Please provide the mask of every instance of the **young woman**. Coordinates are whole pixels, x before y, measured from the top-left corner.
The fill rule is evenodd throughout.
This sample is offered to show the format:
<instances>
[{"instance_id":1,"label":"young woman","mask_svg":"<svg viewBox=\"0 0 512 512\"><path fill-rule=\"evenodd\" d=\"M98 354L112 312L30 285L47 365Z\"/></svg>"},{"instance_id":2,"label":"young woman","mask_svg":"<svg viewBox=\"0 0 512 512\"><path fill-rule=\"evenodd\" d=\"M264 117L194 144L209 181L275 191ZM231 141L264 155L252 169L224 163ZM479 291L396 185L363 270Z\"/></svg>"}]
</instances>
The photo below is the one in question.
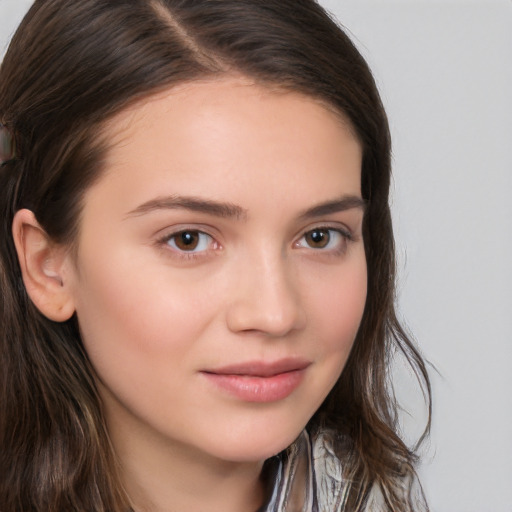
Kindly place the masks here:
<instances>
[{"instance_id":1,"label":"young woman","mask_svg":"<svg viewBox=\"0 0 512 512\"><path fill-rule=\"evenodd\" d=\"M397 434L397 407L389 384L390 360L396 352L403 352L430 396L425 364L393 314L394 252L389 208L390 142L386 117L369 69L346 35L313 0L36 0L15 35L0 70L0 208L2 236L0 267L1 304L0 337L0 508L3 512L180 511L414 511L427 509L414 473L415 455Z\"/></svg>"}]
</instances>

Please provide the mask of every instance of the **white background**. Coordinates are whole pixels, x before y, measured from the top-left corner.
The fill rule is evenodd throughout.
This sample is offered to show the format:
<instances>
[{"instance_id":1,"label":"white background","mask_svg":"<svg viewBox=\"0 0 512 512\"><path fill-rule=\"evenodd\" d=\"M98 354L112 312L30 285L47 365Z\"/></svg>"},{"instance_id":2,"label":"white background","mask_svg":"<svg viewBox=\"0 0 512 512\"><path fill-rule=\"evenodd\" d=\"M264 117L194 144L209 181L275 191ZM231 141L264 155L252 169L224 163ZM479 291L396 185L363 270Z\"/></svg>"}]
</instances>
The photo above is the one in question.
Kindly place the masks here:
<instances>
[{"instance_id":1,"label":"white background","mask_svg":"<svg viewBox=\"0 0 512 512\"><path fill-rule=\"evenodd\" d=\"M430 442L423 449L424 461L420 472L433 512L512 512L512 303L512 1L324 0L320 2L342 22L373 68L390 118L394 142L394 173L393 208L400 265L400 312L416 337L423 353L440 371L432 374L434 389L434 423ZM30 2L26 0L0 0L0 55ZM408 376L398 371L399 391L414 418L421 417L421 395L413 393ZM417 420L404 418L409 437L419 430Z\"/></svg>"}]
</instances>

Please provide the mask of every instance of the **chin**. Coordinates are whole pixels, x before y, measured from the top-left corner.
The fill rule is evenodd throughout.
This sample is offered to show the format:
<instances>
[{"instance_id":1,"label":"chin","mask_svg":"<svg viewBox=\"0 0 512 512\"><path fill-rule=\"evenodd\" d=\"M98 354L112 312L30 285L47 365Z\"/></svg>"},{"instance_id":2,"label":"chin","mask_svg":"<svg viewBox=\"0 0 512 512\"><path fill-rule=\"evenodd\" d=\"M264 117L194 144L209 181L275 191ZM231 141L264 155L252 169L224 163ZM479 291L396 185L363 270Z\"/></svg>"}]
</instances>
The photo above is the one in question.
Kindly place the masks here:
<instances>
[{"instance_id":1,"label":"chin","mask_svg":"<svg viewBox=\"0 0 512 512\"><path fill-rule=\"evenodd\" d=\"M261 462L279 453L284 450L294 442L303 430L303 428L297 428L287 432L279 432L273 429L269 429L265 432L253 432L243 435L233 436L222 445L216 447L217 457L226 460L234 462Z\"/></svg>"}]
</instances>

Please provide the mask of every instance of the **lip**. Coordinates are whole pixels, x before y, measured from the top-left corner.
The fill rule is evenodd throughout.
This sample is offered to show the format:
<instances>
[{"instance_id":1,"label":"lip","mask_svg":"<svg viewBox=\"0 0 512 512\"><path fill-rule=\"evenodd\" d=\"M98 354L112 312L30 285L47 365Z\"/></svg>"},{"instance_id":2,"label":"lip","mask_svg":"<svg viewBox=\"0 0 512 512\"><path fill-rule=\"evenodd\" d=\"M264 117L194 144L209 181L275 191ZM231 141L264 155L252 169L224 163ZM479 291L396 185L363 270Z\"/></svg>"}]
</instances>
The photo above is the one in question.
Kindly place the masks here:
<instances>
[{"instance_id":1,"label":"lip","mask_svg":"<svg viewBox=\"0 0 512 512\"><path fill-rule=\"evenodd\" d=\"M273 402L282 400L292 394L302 381L305 373L311 362L297 359L284 359L272 362L250 361L203 371L200 373L219 389L240 400L250 402Z\"/></svg>"}]
</instances>

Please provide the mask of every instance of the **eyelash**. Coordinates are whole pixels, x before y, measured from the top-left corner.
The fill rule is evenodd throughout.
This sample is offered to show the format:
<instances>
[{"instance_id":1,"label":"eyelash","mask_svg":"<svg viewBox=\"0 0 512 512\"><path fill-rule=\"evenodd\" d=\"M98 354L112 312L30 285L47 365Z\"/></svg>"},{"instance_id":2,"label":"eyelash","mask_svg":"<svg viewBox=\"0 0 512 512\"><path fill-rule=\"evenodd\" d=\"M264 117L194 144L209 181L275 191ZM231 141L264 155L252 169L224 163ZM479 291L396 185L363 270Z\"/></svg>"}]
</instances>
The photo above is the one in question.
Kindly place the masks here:
<instances>
[{"instance_id":1,"label":"eyelash","mask_svg":"<svg viewBox=\"0 0 512 512\"><path fill-rule=\"evenodd\" d=\"M209 234L198 229L180 229L179 231L168 234L158 240L158 244L169 247L176 257L186 259L192 259L205 257L207 253L221 249L221 245ZM348 244L356 239L350 231L330 226L317 226L303 232L300 238L294 242L293 247L299 249L309 249L315 251L328 253L332 255L342 255L347 249ZM329 238L327 245L331 243L333 237L340 237L336 244L338 246L333 248L319 247L311 247L306 241L306 245L300 245L307 235L312 235L316 232L324 234L328 232ZM206 243L214 247L204 248L188 251L181 248L176 245L177 237L192 234L199 236L198 244L205 243L205 236L209 239Z\"/></svg>"}]
</instances>

